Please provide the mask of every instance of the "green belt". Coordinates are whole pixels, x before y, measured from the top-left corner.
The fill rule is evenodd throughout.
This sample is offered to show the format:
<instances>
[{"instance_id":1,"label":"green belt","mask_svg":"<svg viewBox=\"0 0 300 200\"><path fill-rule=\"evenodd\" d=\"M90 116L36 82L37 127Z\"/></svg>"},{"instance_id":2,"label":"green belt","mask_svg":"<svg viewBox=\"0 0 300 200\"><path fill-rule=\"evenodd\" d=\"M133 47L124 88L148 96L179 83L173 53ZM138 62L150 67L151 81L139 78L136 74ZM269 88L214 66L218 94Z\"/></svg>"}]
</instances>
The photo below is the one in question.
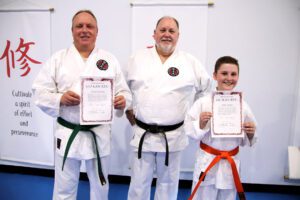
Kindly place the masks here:
<instances>
[{"instance_id":1,"label":"green belt","mask_svg":"<svg viewBox=\"0 0 300 200\"><path fill-rule=\"evenodd\" d=\"M72 143L79 131L89 131L92 135L95 143L96 149L97 160L98 166L98 172L100 179L101 184L104 185L106 184L106 181L102 171L101 163L99 154L98 147L97 143L96 136L95 132L91 130L93 128L98 126L100 125L86 125L74 124L67 121L60 117L58 117L57 120L57 122L61 125L65 127L73 130L73 131L70 136L68 141L66 147L64 154L63 160L62 169L63 170L66 159L70 148Z\"/></svg>"}]
</instances>

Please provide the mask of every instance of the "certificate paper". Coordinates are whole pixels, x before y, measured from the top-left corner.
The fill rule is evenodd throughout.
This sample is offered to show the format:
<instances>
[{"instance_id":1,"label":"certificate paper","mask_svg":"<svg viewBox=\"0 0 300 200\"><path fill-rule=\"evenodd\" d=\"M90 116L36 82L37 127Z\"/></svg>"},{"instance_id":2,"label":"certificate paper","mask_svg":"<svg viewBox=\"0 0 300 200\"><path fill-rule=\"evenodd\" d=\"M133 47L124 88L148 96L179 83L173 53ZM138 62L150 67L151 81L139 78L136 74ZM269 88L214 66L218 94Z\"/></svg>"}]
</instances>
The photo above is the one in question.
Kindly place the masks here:
<instances>
[{"instance_id":1,"label":"certificate paper","mask_svg":"<svg viewBox=\"0 0 300 200\"><path fill-rule=\"evenodd\" d=\"M242 92L228 92L214 92L212 100L212 112L213 116L211 121L212 125L212 137L244 137L244 134L242 130Z\"/></svg>"},{"instance_id":2,"label":"certificate paper","mask_svg":"<svg viewBox=\"0 0 300 200\"><path fill-rule=\"evenodd\" d=\"M86 77L81 77L81 93L80 116L80 125L107 124L111 124L113 117L113 95L114 85L113 78Z\"/></svg>"}]
</instances>

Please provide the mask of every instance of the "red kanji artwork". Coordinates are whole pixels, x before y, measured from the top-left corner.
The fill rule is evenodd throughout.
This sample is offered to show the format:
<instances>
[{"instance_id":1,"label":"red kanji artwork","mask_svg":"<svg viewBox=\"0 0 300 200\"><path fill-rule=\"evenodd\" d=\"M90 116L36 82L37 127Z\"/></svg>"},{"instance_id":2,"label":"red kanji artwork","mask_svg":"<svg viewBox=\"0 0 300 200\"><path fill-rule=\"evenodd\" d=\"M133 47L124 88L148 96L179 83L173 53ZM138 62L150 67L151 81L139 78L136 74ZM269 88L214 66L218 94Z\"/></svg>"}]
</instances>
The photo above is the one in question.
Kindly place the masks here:
<instances>
[{"instance_id":1,"label":"red kanji artwork","mask_svg":"<svg viewBox=\"0 0 300 200\"><path fill-rule=\"evenodd\" d=\"M20 41L18 46L16 50L14 51L10 49L11 43L8 39L6 45L5 49L0 58L0 60L6 60L6 66L7 76L10 77L11 75L11 69L15 69L17 67L22 71L20 76L23 77L28 75L31 70L30 63L38 64L42 63L28 56L28 52L30 48L30 45L34 45L36 43L32 42L24 42L24 38L20 38ZM15 58L15 54L19 55L19 57Z\"/></svg>"}]
</instances>

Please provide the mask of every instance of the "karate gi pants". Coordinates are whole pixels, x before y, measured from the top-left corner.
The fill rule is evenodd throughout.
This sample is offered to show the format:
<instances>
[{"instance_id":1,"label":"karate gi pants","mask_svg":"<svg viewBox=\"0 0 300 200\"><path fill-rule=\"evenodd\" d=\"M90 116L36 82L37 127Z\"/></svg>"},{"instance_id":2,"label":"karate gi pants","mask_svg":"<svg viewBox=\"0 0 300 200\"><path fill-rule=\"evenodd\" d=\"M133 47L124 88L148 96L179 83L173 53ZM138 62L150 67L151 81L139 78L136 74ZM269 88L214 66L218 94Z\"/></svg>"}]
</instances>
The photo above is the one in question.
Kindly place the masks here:
<instances>
[{"instance_id":1,"label":"karate gi pants","mask_svg":"<svg viewBox=\"0 0 300 200\"><path fill-rule=\"evenodd\" d=\"M218 189L214 186L216 185L200 185L193 199L194 200L236 200L236 193L237 193L236 189ZM193 188L196 186L197 182L193 181L192 192L193 190Z\"/></svg>"},{"instance_id":2,"label":"karate gi pants","mask_svg":"<svg viewBox=\"0 0 300 200\"><path fill-rule=\"evenodd\" d=\"M165 166L165 153L155 152L142 152L142 156L141 159L138 159L137 151L136 153L135 151L132 159L132 172L130 185L128 195L128 200L150 200L151 186L152 181L154 172L156 170L157 179L154 200L176 200L177 198L179 177L181 156L181 151L175 152L169 152L169 166Z\"/></svg>"},{"instance_id":3,"label":"karate gi pants","mask_svg":"<svg viewBox=\"0 0 300 200\"><path fill-rule=\"evenodd\" d=\"M63 171L62 170L63 157L57 154L55 156L55 180L54 185L53 200L76 200L80 173L81 160L69 158L66 159ZM98 173L97 163L97 159L82 160L85 164L90 186L90 200L108 200L108 194L109 186L108 179L109 157L110 156L101 157L101 165L104 176L107 183L105 185L101 185Z\"/></svg>"}]
</instances>

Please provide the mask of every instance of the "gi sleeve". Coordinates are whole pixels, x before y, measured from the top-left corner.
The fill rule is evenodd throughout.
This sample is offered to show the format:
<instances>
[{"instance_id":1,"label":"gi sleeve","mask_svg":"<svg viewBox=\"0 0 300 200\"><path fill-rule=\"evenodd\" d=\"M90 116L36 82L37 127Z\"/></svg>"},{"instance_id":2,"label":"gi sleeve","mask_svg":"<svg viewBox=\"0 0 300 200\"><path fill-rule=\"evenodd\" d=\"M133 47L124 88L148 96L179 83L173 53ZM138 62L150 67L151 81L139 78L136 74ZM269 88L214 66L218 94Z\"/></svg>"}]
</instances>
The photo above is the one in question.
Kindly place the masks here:
<instances>
[{"instance_id":1,"label":"gi sleeve","mask_svg":"<svg viewBox=\"0 0 300 200\"><path fill-rule=\"evenodd\" d=\"M125 80L130 90L132 91L132 87L131 82L132 82L130 76L131 76L132 68L134 68L134 56L132 55L129 60L127 64L123 69L124 75ZM126 109L127 110L133 110L133 95L130 103Z\"/></svg>"},{"instance_id":2,"label":"gi sleeve","mask_svg":"<svg viewBox=\"0 0 300 200\"><path fill-rule=\"evenodd\" d=\"M200 114L202 111L202 105L203 103L201 98L195 102L188 112L185 118L185 125L184 130L185 128L185 133L191 138L195 140L199 141L204 137L207 132L209 132L210 126L208 122L206 126L204 129L200 129L199 123L200 121Z\"/></svg>"},{"instance_id":3,"label":"gi sleeve","mask_svg":"<svg viewBox=\"0 0 300 200\"><path fill-rule=\"evenodd\" d=\"M202 64L201 62L196 59L195 58L194 65L194 70L196 77L197 81L196 85L197 83L196 91L195 100L206 95L210 93L212 89L212 79L208 74L205 68Z\"/></svg>"},{"instance_id":4,"label":"gi sleeve","mask_svg":"<svg viewBox=\"0 0 300 200\"><path fill-rule=\"evenodd\" d=\"M37 106L43 111L47 114L53 117L58 117L59 113L60 104L60 100L63 94L58 92L55 74L56 74L56 70L58 66L58 60L53 57L48 60L44 65L38 74L33 83L32 88L34 95L34 101Z\"/></svg>"},{"instance_id":5,"label":"gi sleeve","mask_svg":"<svg viewBox=\"0 0 300 200\"><path fill-rule=\"evenodd\" d=\"M125 78L118 62L117 61L116 68L116 76L115 83L116 81L115 88L115 96L117 96L121 95L125 97L126 101L126 106L124 110L116 110L117 117L118 116L122 116L124 112L125 111L131 106L132 100L132 95L126 82Z\"/></svg>"},{"instance_id":6,"label":"gi sleeve","mask_svg":"<svg viewBox=\"0 0 300 200\"><path fill-rule=\"evenodd\" d=\"M248 138L246 132L242 142L242 146L246 146L244 145L250 146L254 145L257 141L257 122L255 117L249 106L246 102L243 102L244 118L244 122L253 122L255 124L256 128L256 130L254 136L250 139Z\"/></svg>"}]
</instances>

